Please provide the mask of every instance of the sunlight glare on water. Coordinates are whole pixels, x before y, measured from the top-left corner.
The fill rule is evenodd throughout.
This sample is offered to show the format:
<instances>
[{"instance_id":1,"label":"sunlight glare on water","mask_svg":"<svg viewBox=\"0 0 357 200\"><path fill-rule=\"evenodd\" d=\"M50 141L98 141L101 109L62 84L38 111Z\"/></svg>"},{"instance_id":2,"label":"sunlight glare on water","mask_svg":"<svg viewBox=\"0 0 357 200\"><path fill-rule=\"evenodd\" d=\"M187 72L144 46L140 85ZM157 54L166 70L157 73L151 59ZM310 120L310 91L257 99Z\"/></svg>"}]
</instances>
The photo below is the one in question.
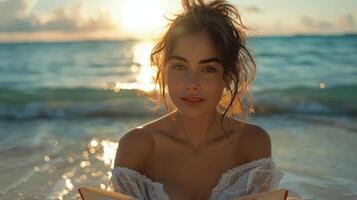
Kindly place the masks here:
<instances>
[{"instance_id":1,"label":"sunlight glare on water","mask_svg":"<svg viewBox=\"0 0 357 200\"><path fill-rule=\"evenodd\" d=\"M155 89L154 79L157 72L156 68L150 65L150 57L151 51L154 45L152 41L141 41L134 45L133 50L133 64L130 68L132 72L136 75L136 82L121 82L119 81L115 83L110 82L105 85L104 89L113 91L118 92L122 89L130 90L135 89L140 90L145 92L149 92Z\"/></svg>"},{"instance_id":2,"label":"sunlight glare on water","mask_svg":"<svg viewBox=\"0 0 357 200\"><path fill-rule=\"evenodd\" d=\"M105 164L111 168L114 166L114 160L116 153L118 143L110 141L111 140L102 140L101 143L101 145L103 149L103 153L97 157L98 159L103 161Z\"/></svg>"}]
</instances>

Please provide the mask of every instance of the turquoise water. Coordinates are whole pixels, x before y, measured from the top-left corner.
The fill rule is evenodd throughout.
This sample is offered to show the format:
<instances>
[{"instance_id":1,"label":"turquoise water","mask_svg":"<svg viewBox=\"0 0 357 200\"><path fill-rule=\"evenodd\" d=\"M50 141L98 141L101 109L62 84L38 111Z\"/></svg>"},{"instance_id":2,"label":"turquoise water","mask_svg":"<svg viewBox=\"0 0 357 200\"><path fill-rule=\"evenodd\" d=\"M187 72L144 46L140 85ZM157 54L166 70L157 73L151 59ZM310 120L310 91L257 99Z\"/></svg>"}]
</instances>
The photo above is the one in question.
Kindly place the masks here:
<instances>
[{"instance_id":1,"label":"turquoise water","mask_svg":"<svg viewBox=\"0 0 357 200\"><path fill-rule=\"evenodd\" d=\"M21 118L89 116L95 115L114 116L119 116L125 113L135 115L148 114L139 110L127 110L128 106L124 101L130 101L137 103L136 92L122 90L118 93L103 90L103 86L113 83L138 83L138 77L141 72L145 75L145 55L140 55L140 51L150 51L150 46L141 45L143 41L113 41L111 42L83 42L0 44L0 118L7 118L14 119ZM271 37L253 38L249 40L249 47L254 53L257 63L257 76L252 89L254 94L257 113L308 113L341 114L356 115L357 89L357 36L298 36L294 37Z\"/></svg>"},{"instance_id":2,"label":"turquoise water","mask_svg":"<svg viewBox=\"0 0 357 200\"><path fill-rule=\"evenodd\" d=\"M101 84L110 81L123 81L128 82L135 81L135 77L129 67L136 63L133 54L135 46L142 41L114 41L112 42L79 42L57 43L32 43L10 44L0 44L0 88L23 89L48 88L60 88L97 87L101 88ZM271 37L253 38L249 40L249 46L254 52L258 66L258 74L253 90L258 91L272 89L290 88L300 86L318 88L321 83L325 83L327 87L350 84L356 84L357 66L357 36L310 36L297 36L295 37Z\"/></svg>"},{"instance_id":3,"label":"turquoise water","mask_svg":"<svg viewBox=\"0 0 357 200\"><path fill-rule=\"evenodd\" d=\"M119 93L107 88L119 81L120 85L140 83L142 72L147 75L144 54L151 47L142 41L98 41L93 42L35 43L0 44L0 159L0 199L77 199L75 188L83 184L102 187L107 183L116 143L124 132L154 118L144 96L138 96L136 91L121 88ZM297 36L295 37L273 37L251 38L248 47L253 50L257 63L257 77L252 89L254 96L256 115L251 119L268 131L272 138L273 154L278 165L285 173L281 186L290 190L306 199L355 199L357 195L356 174L357 116L357 36Z\"/></svg>"}]
</instances>

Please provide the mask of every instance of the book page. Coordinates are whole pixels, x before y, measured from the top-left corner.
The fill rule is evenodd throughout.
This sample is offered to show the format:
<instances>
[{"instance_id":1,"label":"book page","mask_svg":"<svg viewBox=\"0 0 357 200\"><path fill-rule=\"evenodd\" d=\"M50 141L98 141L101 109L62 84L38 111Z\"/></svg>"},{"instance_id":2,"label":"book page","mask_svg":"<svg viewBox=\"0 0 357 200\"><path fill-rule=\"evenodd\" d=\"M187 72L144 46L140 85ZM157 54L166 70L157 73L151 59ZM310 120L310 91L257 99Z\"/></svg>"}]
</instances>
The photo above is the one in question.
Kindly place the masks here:
<instances>
[{"instance_id":1,"label":"book page","mask_svg":"<svg viewBox=\"0 0 357 200\"><path fill-rule=\"evenodd\" d=\"M288 191L283 189L278 189L280 190L275 190L273 191L260 193L246 196L242 197L240 197L234 200L285 200L287 199Z\"/></svg>"},{"instance_id":2,"label":"book page","mask_svg":"<svg viewBox=\"0 0 357 200\"><path fill-rule=\"evenodd\" d=\"M135 200L135 198L119 193L111 191L108 191L91 187L82 187L78 189L78 190L83 200Z\"/></svg>"},{"instance_id":3,"label":"book page","mask_svg":"<svg viewBox=\"0 0 357 200\"><path fill-rule=\"evenodd\" d=\"M135 198L130 196L115 192L89 187L82 187L78 189L78 190L83 200L135 200ZM260 193L246 196L237 198L233 200L285 200L287 199L288 191L283 189L279 189L281 190L275 190L273 191Z\"/></svg>"}]
</instances>

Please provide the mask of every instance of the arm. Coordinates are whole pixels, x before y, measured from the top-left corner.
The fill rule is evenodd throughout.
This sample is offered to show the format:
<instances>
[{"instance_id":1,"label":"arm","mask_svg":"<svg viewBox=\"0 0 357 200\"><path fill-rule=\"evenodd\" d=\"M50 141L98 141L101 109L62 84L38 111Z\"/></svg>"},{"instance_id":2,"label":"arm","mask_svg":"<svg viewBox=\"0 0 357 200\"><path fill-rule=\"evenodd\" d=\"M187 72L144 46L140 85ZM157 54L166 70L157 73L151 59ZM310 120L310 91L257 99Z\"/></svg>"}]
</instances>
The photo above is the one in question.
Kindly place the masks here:
<instances>
[{"instance_id":1,"label":"arm","mask_svg":"<svg viewBox=\"0 0 357 200\"><path fill-rule=\"evenodd\" d=\"M143 173L146 161L150 155L152 149L153 143L152 137L142 128L135 128L128 132L123 136L119 139L114 165L114 167L126 167L132 169L141 173Z\"/></svg>"},{"instance_id":2,"label":"arm","mask_svg":"<svg viewBox=\"0 0 357 200\"><path fill-rule=\"evenodd\" d=\"M244 143L247 154L247 158L248 162L261 159L262 158L266 158L271 157L271 140L269 134L265 130L258 126L252 125L249 129ZM247 186L247 190L249 194L269 191L270 190L272 180L275 173L274 170L275 167L273 163L268 163L261 166L253 173L249 182Z\"/></svg>"},{"instance_id":3,"label":"arm","mask_svg":"<svg viewBox=\"0 0 357 200\"><path fill-rule=\"evenodd\" d=\"M262 128L258 126L254 125L252 125L249 129L244 141L247 154L247 156L248 162L260 159L261 158L271 157L271 140L269 134Z\"/></svg>"},{"instance_id":4,"label":"arm","mask_svg":"<svg viewBox=\"0 0 357 200\"><path fill-rule=\"evenodd\" d=\"M145 166L145 164L151 153L153 141L151 136L144 129L140 128L136 128L126 133L124 136L122 136L119 141L114 164L114 167L125 167L140 173L143 174ZM124 174L118 175L113 174L112 180L115 186L114 189L117 192L122 192L125 194L133 195L138 193L139 185L135 185L137 184L136 180L132 179L133 177Z\"/></svg>"}]
</instances>

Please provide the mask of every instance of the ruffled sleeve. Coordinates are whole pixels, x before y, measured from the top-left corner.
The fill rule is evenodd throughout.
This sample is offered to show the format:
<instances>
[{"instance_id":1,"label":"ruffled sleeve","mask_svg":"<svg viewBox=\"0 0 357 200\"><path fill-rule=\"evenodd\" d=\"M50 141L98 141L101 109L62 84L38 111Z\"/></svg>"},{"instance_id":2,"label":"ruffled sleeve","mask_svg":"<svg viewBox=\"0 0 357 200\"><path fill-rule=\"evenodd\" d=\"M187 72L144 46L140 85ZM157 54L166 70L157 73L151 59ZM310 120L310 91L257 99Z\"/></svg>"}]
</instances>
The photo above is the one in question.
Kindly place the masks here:
<instances>
[{"instance_id":1,"label":"ruffled sleeve","mask_svg":"<svg viewBox=\"0 0 357 200\"><path fill-rule=\"evenodd\" d=\"M264 158L254 161L245 164L232 169L224 173L221 178L218 185L217 185L212 194L212 200L231 200L247 195L263 192L269 191L273 190L277 188L281 179L283 175L282 171L276 168L274 163L271 157L267 158Z\"/></svg>"},{"instance_id":2,"label":"ruffled sleeve","mask_svg":"<svg viewBox=\"0 0 357 200\"><path fill-rule=\"evenodd\" d=\"M112 176L111 180L114 190L123 194L131 196L139 200L151 200L155 199L162 200L167 200L169 199L168 195L164 191L163 186L164 185L158 182L154 182L145 176L134 170L128 168L122 167L116 167L112 169Z\"/></svg>"}]
</instances>

